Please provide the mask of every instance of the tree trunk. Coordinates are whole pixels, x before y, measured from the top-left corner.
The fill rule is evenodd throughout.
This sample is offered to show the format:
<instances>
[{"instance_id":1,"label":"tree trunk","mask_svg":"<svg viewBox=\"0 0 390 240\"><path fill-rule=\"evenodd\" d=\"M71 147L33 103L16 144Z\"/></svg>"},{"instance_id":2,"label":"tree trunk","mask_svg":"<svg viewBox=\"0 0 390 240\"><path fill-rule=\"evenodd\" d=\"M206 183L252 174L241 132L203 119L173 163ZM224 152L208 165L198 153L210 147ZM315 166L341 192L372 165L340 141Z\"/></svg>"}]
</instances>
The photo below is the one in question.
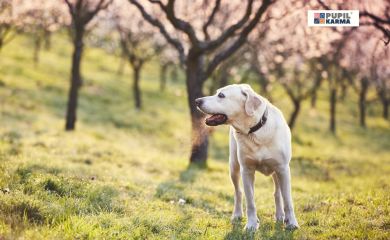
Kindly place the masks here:
<instances>
[{"instance_id":1,"label":"tree trunk","mask_svg":"<svg viewBox=\"0 0 390 240\"><path fill-rule=\"evenodd\" d=\"M140 86L139 86L141 67L142 69L142 64L137 65L139 66L133 66L133 90L135 105L136 109L139 110L142 108L142 104Z\"/></svg>"},{"instance_id":2,"label":"tree trunk","mask_svg":"<svg viewBox=\"0 0 390 240\"><path fill-rule=\"evenodd\" d=\"M218 70L214 72L214 74L209 78L211 78L211 82L208 89L209 95L214 95L216 90L225 86L228 84L230 75L227 68L223 63Z\"/></svg>"},{"instance_id":3,"label":"tree trunk","mask_svg":"<svg viewBox=\"0 0 390 240\"><path fill-rule=\"evenodd\" d=\"M122 76L124 72L126 61L126 57L123 53L120 57L120 60L117 72L117 75Z\"/></svg>"},{"instance_id":4,"label":"tree trunk","mask_svg":"<svg viewBox=\"0 0 390 240\"><path fill-rule=\"evenodd\" d=\"M170 65L166 64L162 64L160 68L160 91L163 92L165 91L167 79L167 74L168 66Z\"/></svg>"},{"instance_id":5,"label":"tree trunk","mask_svg":"<svg viewBox=\"0 0 390 240\"><path fill-rule=\"evenodd\" d=\"M317 98L318 91L321 85L322 79L322 77L320 73L317 73L314 86L313 87L311 93L311 106L312 108L316 108Z\"/></svg>"},{"instance_id":6,"label":"tree trunk","mask_svg":"<svg viewBox=\"0 0 390 240\"><path fill-rule=\"evenodd\" d=\"M190 53L187 60L186 79L187 90L188 98L188 102L190 110L192 127L192 146L190 158L190 162L193 163L206 164L208 153L208 139L209 131L206 127L204 123L204 114L197 110L195 103L195 99L203 96L202 90L203 82L202 80L203 66L202 56L194 56Z\"/></svg>"},{"instance_id":7,"label":"tree trunk","mask_svg":"<svg viewBox=\"0 0 390 240\"><path fill-rule=\"evenodd\" d=\"M314 108L312 109L316 108L317 96L317 90L314 90L311 95L311 108Z\"/></svg>"},{"instance_id":8,"label":"tree trunk","mask_svg":"<svg viewBox=\"0 0 390 240\"><path fill-rule=\"evenodd\" d=\"M389 110L388 112L389 105L389 101L386 95L386 91L383 89L378 89L378 91L377 92L380 99L382 103L383 110L382 115L384 119L388 119L389 117Z\"/></svg>"},{"instance_id":9,"label":"tree trunk","mask_svg":"<svg viewBox=\"0 0 390 240\"><path fill-rule=\"evenodd\" d=\"M337 94L337 89L335 88L331 88L330 93L330 130L334 135L336 132L336 112Z\"/></svg>"},{"instance_id":10,"label":"tree trunk","mask_svg":"<svg viewBox=\"0 0 390 240\"><path fill-rule=\"evenodd\" d=\"M359 94L359 104L360 122L360 126L365 128L366 126L366 100L368 88L368 81L366 78L362 78L360 81L361 86Z\"/></svg>"},{"instance_id":11,"label":"tree trunk","mask_svg":"<svg viewBox=\"0 0 390 240\"><path fill-rule=\"evenodd\" d=\"M297 117L300 111L301 105L301 101L299 100L293 100L294 108L294 109L290 117L289 121L289 125L290 129L293 129L294 128Z\"/></svg>"},{"instance_id":12,"label":"tree trunk","mask_svg":"<svg viewBox=\"0 0 390 240\"><path fill-rule=\"evenodd\" d=\"M39 62L39 55L41 48L41 38L37 32L37 35L35 36L34 43L34 50L33 57L34 65L37 65Z\"/></svg>"},{"instance_id":13,"label":"tree trunk","mask_svg":"<svg viewBox=\"0 0 390 240\"><path fill-rule=\"evenodd\" d=\"M272 97L270 91L270 83L266 76L262 73L260 71L256 71L257 76L258 74L259 83L261 88L261 92L268 100L272 101Z\"/></svg>"},{"instance_id":14,"label":"tree trunk","mask_svg":"<svg viewBox=\"0 0 390 240\"><path fill-rule=\"evenodd\" d=\"M178 66L174 65L172 65L171 70L171 78L173 82L177 82L178 78Z\"/></svg>"},{"instance_id":15,"label":"tree trunk","mask_svg":"<svg viewBox=\"0 0 390 240\"><path fill-rule=\"evenodd\" d=\"M272 98L272 96L270 90L270 84L268 80L264 80L263 84L262 85L262 91L264 92L265 96L268 100L273 101Z\"/></svg>"},{"instance_id":16,"label":"tree trunk","mask_svg":"<svg viewBox=\"0 0 390 240\"><path fill-rule=\"evenodd\" d=\"M51 32L49 31L45 31L44 34L44 46L46 50L50 50L51 48Z\"/></svg>"},{"instance_id":17,"label":"tree trunk","mask_svg":"<svg viewBox=\"0 0 390 240\"><path fill-rule=\"evenodd\" d=\"M214 95L216 90L218 87L218 78L219 72L217 71L211 76L210 77L210 83L208 91L208 95Z\"/></svg>"},{"instance_id":18,"label":"tree trunk","mask_svg":"<svg viewBox=\"0 0 390 240\"><path fill-rule=\"evenodd\" d=\"M223 68L220 76L219 83L219 88L221 88L227 85L228 85L229 75L228 69L224 66L222 66Z\"/></svg>"},{"instance_id":19,"label":"tree trunk","mask_svg":"<svg viewBox=\"0 0 390 240\"><path fill-rule=\"evenodd\" d=\"M77 117L76 114L78 102L78 91L81 86L82 81L81 80L80 66L82 57L83 49L83 39L84 29L83 28L75 30L74 43L74 50L72 59L71 76L71 86L70 86L68 102L66 116L66 124L65 129L68 131L74 130Z\"/></svg>"},{"instance_id":20,"label":"tree trunk","mask_svg":"<svg viewBox=\"0 0 390 240\"><path fill-rule=\"evenodd\" d=\"M389 117L389 109L388 111L389 105L389 101L386 99L382 101L383 109L383 117L384 119L388 119Z\"/></svg>"},{"instance_id":21,"label":"tree trunk","mask_svg":"<svg viewBox=\"0 0 390 240\"><path fill-rule=\"evenodd\" d=\"M348 89L347 86L346 82L345 84L344 82L341 86L341 90L340 99L343 103L344 102L346 98Z\"/></svg>"}]
</instances>

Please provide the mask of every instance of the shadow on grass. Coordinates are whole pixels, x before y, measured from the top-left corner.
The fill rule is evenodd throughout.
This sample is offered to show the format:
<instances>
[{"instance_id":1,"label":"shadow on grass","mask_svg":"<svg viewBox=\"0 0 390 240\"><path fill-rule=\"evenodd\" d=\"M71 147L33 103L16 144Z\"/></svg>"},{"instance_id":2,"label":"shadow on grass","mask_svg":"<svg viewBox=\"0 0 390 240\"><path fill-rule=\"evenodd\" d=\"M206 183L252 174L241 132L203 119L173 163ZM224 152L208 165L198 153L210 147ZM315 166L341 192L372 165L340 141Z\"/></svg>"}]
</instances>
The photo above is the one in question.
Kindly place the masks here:
<instances>
[{"instance_id":1,"label":"shadow on grass","mask_svg":"<svg viewBox=\"0 0 390 240\"><path fill-rule=\"evenodd\" d=\"M321 161L320 159L316 159L301 157L293 157L292 161L291 162L292 169L295 171L300 175L313 180L322 181L329 181L333 180L333 179L330 172L329 167L323 166L323 162L321 165Z\"/></svg>"},{"instance_id":2,"label":"shadow on grass","mask_svg":"<svg viewBox=\"0 0 390 240\"><path fill-rule=\"evenodd\" d=\"M179 203L179 201L185 200L185 204L192 207L197 208L210 213L217 214L221 214L220 210L217 210L213 200L207 199L203 193L199 196L195 196L197 192L210 194L212 192L222 200L231 202L234 200L227 196L218 194L216 191L215 193L207 187L194 187L194 182L201 177L200 175L209 170L205 165L191 164L179 174L178 178L162 182L157 186L156 191L154 196L159 199L168 202L175 203Z\"/></svg>"},{"instance_id":3,"label":"shadow on grass","mask_svg":"<svg viewBox=\"0 0 390 240\"><path fill-rule=\"evenodd\" d=\"M270 222L261 223L259 228L256 232L244 231L244 222L233 222L231 231L225 235L224 240L247 239L293 239L294 231L285 230L282 223L268 223Z\"/></svg>"},{"instance_id":4,"label":"shadow on grass","mask_svg":"<svg viewBox=\"0 0 390 240\"><path fill-rule=\"evenodd\" d=\"M183 198L189 203L193 202L192 200L185 196L185 189L187 185L193 183L196 179L199 172L206 169L207 165L191 164L179 174L179 179L175 180L171 180L162 182L158 185L156 190L155 197L159 198L166 201L177 200Z\"/></svg>"},{"instance_id":5,"label":"shadow on grass","mask_svg":"<svg viewBox=\"0 0 390 240\"><path fill-rule=\"evenodd\" d=\"M191 183L195 181L197 174L198 176L199 171L203 171L207 170L207 165L205 164L192 163L187 166L186 170L185 170L180 173L180 181L186 183Z\"/></svg>"}]
</instances>

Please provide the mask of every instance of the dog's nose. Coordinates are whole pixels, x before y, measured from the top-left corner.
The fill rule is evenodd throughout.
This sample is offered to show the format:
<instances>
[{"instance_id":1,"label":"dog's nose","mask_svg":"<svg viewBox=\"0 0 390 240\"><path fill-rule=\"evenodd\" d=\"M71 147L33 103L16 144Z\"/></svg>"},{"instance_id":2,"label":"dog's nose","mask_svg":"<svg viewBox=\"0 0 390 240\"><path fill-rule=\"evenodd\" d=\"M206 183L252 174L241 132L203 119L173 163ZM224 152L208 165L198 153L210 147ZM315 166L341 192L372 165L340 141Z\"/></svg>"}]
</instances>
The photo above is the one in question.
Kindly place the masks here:
<instances>
[{"instance_id":1,"label":"dog's nose","mask_svg":"<svg viewBox=\"0 0 390 240\"><path fill-rule=\"evenodd\" d=\"M196 106L200 107L203 103L203 100L201 98L197 98L195 101Z\"/></svg>"}]
</instances>

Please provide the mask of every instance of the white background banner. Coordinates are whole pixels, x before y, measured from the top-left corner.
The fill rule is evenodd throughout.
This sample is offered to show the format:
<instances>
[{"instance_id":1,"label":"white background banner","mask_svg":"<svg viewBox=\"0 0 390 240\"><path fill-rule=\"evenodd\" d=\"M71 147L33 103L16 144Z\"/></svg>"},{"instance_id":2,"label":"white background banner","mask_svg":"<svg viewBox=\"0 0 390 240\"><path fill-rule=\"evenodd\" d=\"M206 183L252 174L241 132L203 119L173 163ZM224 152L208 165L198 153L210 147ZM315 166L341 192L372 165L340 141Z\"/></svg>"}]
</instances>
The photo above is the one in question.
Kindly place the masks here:
<instances>
[{"instance_id":1,"label":"white background banner","mask_svg":"<svg viewBox=\"0 0 390 240\"><path fill-rule=\"evenodd\" d=\"M355 27L359 26L359 10L308 10L308 26L313 27L333 27L337 26L350 27Z\"/></svg>"}]
</instances>

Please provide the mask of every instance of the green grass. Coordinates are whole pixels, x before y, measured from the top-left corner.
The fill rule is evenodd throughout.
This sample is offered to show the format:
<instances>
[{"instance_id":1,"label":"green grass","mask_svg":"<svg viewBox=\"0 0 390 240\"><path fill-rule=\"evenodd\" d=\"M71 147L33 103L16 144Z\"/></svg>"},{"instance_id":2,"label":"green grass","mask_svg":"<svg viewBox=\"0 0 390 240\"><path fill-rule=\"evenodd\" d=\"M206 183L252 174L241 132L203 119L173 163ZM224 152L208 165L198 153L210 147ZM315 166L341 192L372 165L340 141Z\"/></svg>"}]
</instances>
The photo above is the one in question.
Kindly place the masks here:
<instances>
[{"instance_id":1,"label":"green grass","mask_svg":"<svg viewBox=\"0 0 390 240\"><path fill-rule=\"evenodd\" d=\"M356 96L351 90L347 101L338 105L338 133L336 137L328 133L328 110L326 85L320 95L317 110L312 110L305 104L293 133L292 186L297 218L302 228L294 232L285 231L283 227L274 223L273 184L269 177L257 174L255 193L261 226L254 236L243 232L243 224L231 225L230 220L233 203L233 192L228 173L228 127L219 127L213 132L210 149L210 158L206 170L188 166L190 124L183 82L171 84L165 93L158 92L158 63L149 64L143 72L141 84L145 109L139 112L134 109L131 88L131 74L128 68L123 76L116 75L119 59L98 49L87 48L82 66L85 83L80 92L80 105L78 111L77 132L63 132L70 65L71 47L64 36L55 36L53 49L43 52L39 66L33 66L31 42L21 36L5 47L0 54L0 189L0 239L245 239L386 239L390 239L390 123L380 118L379 107L374 104L369 105L368 129L358 128ZM275 103L287 116L292 109L283 91L274 90ZM178 204L179 199L186 199L186 205Z\"/></svg>"}]
</instances>

